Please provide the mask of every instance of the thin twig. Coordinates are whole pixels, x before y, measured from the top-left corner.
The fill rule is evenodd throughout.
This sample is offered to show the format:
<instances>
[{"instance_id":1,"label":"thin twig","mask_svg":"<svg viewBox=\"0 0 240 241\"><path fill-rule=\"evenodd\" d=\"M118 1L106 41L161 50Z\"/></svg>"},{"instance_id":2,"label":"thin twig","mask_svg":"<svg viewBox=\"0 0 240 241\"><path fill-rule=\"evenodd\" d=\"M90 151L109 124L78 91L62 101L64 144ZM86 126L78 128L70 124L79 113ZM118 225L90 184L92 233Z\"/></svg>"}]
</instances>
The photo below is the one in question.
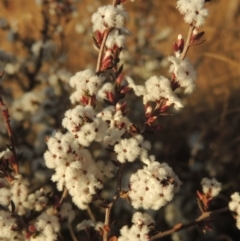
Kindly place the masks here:
<instances>
[{"instance_id":1,"label":"thin twig","mask_svg":"<svg viewBox=\"0 0 240 241\"><path fill-rule=\"evenodd\" d=\"M112 28L109 28L104 31L103 39L101 43L101 45L99 51L97 63L96 72L97 74L101 69L102 61L105 47L106 41L109 34L112 30Z\"/></svg>"},{"instance_id":2,"label":"thin twig","mask_svg":"<svg viewBox=\"0 0 240 241\"><path fill-rule=\"evenodd\" d=\"M162 238L166 236L170 235L176 232L178 232L184 229L194 226L211 217L213 217L221 213L229 211L229 209L230 208L227 207L223 208L213 211L206 212L201 214L197 219L186 224L182 224L182 223L177 224L171 229L163 232L159 232L159 233L151 237L150 240L151 241Z\"/></svg>"},{"instance_id":3,"label":"thin twig","mask_svg":"<svg viewBox=\"0 0 240 241\"><path fill-rule=\"evenodd\" d=\"M68 227L71 237L73 241L78 241L77 237L76 236L72 227L71 223L68 223Z\"/></svg>"},{"instance_id":4,"label":"thin twig","mask_svg":"<svg viewBox=\"0 0 240 241\"><path fill-rule=\"evenodd\" d=\"M191 24L189 29L187 39L184 45L184 48L181 54L180 59L183 60L186 56L189 49L191 45L191 39L193 32L195 28L193 24Z\"/></svg>"},{"instance_id":5,"label":"thin twig","mask_svg":"<svg viewBox=\"0 0 240 241\"><path fill-rule=\"evenodd\" d=\"M96 222L96 219L90 207L88 205L87 212L90 218L93 222Z\"/></svg>"},{"instance_id":6,"label":"thin twig","mask_svg":"<svg viewBox=\"0 0 240 241\"><path fill-rule=\"evenodd\" d=\"M49 34L49 27L50 23L49 21L49 17L47 14L48 10L49 12L48 6L44 6L46 5L46 2L43 6L42 12L43 22L43 29L41 30L42 40L42 45L40 48L38 56L35 63L35 68L33 72L27 72L27 76L29 81L29 85L27 90L30 91L35 87L37 83L35 79L35 78L39 72L43 65L44 55L44 45L50 37Z\"/></svg>"},{"instance_id":7,"label":"thin twig","mask_svg":"<svg viewBox=\"0 0 240 241\"><path fill-rule=\"evenodd\" d=\"M122 175L124 167L122 164L118 170L117 177L117 189L116 193L113 198L112 202L110 203L106 209L105 214L105 218L103 234L103 241L107 241L108 239L108 235L110 231L110 221L111 211L115 203L118 199L120 196L121 189Z\"/></svg>"},{"instance_id":8,"label":"thin twig","mask_svg":"<svg viewBox=\"0 0 240 241\"><path fill-rule=\"evenodd\" d=\"M7 106L5 104L0 94L0 106L2 113L6 126L6 127L11 144L11 150L13 154L12 165L16 174L20 173L19 172L19 166L17 158L15 143L12 129L10 123L10 117Z\"/></svg>"},{"instance_id":9,"label":"thin twig","mask_svg":"<svg viewBox=\"0 0 240 241\"><path fill-rule=\"evenodd\" d=\"M67 197L68 193L68 191L66 187L65 187L60 200L59 203L60 204L62 204L64 199Z\"/></svg>"},{"instance_id":10,"label":"thin twig","mask_svg":"<svg viewBox=\"0 0 240 241\"><path fill-rule=\"evenodd\" d=\"M121 3L121 1L119 0L113 0L113 6L115 7Z\"/></svg>"}]
</instances>

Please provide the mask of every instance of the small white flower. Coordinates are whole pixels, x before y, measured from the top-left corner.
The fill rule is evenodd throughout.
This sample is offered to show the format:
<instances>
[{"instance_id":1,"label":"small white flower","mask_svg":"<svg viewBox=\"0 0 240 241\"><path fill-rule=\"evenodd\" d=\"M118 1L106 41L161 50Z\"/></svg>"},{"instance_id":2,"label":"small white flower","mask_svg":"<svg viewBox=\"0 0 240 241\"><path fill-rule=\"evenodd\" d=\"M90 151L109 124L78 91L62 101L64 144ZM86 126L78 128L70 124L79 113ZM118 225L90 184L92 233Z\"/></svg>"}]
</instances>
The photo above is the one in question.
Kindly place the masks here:
<instances>
[{"instance_id":1,"label":"small white flower","mask_svg":"<svg viewBox=\"0 0 240 241\"><path fill-rule=\"evenodd\" d=\"M185 22L189 24L193 24L197 27L199 27L204 24L205 20L205 16L206 18L208 15L208 11L205 7L204 9L205 0L178 0L177 3L177 8L179 9L180 13L184 15L184 18Z\"/></svg>"},{"instance_id":2,"label":"small white flower","mask_svg":"<svg viewBox=\"0 0 240 241\"><path fill-rule=\"evenodd\" d=\"M143 214L143 213L138 212L134 214L132 220L133 224L130 229L126 226L123 227L120 231L121 236L118 239L118 241L149 241L149 232L151 231L149 226L148 225L152 223L153 225L154 223L154 222L152 218L146 213Z\"/></svg>"},{"instance_id":3,"label":"small white flower","mask_svg":"<svg viewBox=\"0 0 240 241\"><path fill-rule=\"evenodd\" d=\"M77 132L80 128L85 123L89 122L93 120L96 114L95 111L92 106L81 106L79 105L74 108L66 111L64 119L62 121L62 126L66 128L69 132Z\"/></svg>"},{"instance_id":4,"label":"small white flower","mask_svg":"<svg viewBox=\"0 0 240 241\"><path fill-rule=\"evenodd\" d=\"M0 204L4 206L8 206L10 204L11 198L11 193L9 189L4 187L2 188L0 188Z\"/></svg>"},{"instance_id":5,"label":"small white flower","mask_svg":"<svg viewBox=\"0 0 240 241\"><path fill-rule=\"evenodd\" d=\"M57 217L52 214L48 214L47 212L44 212L37 218L34 224L34 226L39 233L36 237L32 238L31 236L31 240L35 240L40 241L44 240L48 241L49 240L53 241L57 240L58 233L60 230L60 225Z\"/></svg>"},{"instance_id":6,"label":"small white flower","mask_svg":"<svg viewBox=\"0 0 240 241\"><path fill-rule=\"evenodd\" d=\"M115 7L111 5L106 5L108 6L103 6L98 8L97 12L92 15L93 30L94 32L97 31L103 32L105 29L110 28L117 28L119 29L123 27L126 20L128 16L122 5L118 5Z\"/></svg>"},{"instance_id":7,"label":"small white flower","mask_svg":"<svg viewBox=\"0 0 240 241\"><path fill-rule=\"evenodd\" d=\"M128 33L125 31L120 30L122 29L114 29L113 32L112 30L108 36L106 43L106 47L109 49L113 48L115 46L120 47L118 48L124 47L126 38L126 36L125 32Z\"/></svg>"},{"instance_id":8,"label":"small white flower","mask_svg":"<svg viewBox=\"0 0 240 241\"><path fill-rule=\"evenodd\" d=\"M193 66L192 65L188 59L186 58L183 60L180 59L180 57L169 56L168 60L173 63L172 64L170 67L170 72L173 73L174 73L176 80L179 84L180 86L181 87L185 89L185 93L192 93L194 89L195 85L196 73Z\"/></svg>"},{"instance_id":9,"label":"small white flower","mask_svg":"<svg viewBox=\"0 0 240 241\"><path fill-rule=\"evenodd\" d=\"M147 225L154 224L155 222L153 218L148 214L146 213L137 212L135 213L134 214L132 218L132 223L135 224L142 224Z\"/></svg>"},{"instance_id":10,"label":"small white flower","mask_svg":"<svg viewBox=\"0 0 240 241\"><path fill-rule=\"evenodd\" d=\"M81 128L77 133L79 143L83 146L89 146L96 138L97 133L96 132L97 127L94 122L92 123L88 123L84 124Z\"/></svg>"},{"instance_id":11,"label":"small white flower","mask_svg":"<svg viewBox=\"0 0 240 241\"><path fill-rule=\"evenodd\" d=\"M135 94L138 96L142 96L146 94L146 90L144 86L140 85L135 85L134 81L128 76L127 75L126 79L128 83L128 86L133 89Z\"/></svg>"},{"instance_id":12,"label":"small white flower","mask_svg":"<svg viewBox=\"0 0 240 241\"><path fill-rule=\"evenodd\" d=\"M11 212L8 212L4 210L0 210L0 231L1 229L0 235L0 239L2 240L11 241L16 239L14 238L18 236L18 232L13 230L12 227L16 226L18 224L16 224L17 222L15 218L13 218L13 216Z\"/></svg>"},{"instance_id":13,"label":"small white flower","mask_svg":"<svg viewBox=\"0 0 240 241\"><path fill-rule=\"evenodd\" d=\"M152 76L145 82L145 86L139 85L135 85L132 79L129 77L126 78L129 84L129 87L133 88L134 91L137 96L143 96L143 103L145 104L149 101L158 101L162 99L166 99L166 105L170 105L173 104L176 109L182 108L183 106L180 100L175 94L172 90L170 81L166 78L162 76L156 77L158 76Z\"/></svg>"},{"instance_id":14,"label":"small white flower","mask_svg":"<svg viewBox=\"0 0 240 241\"><path fill-rule=\"evenodd\" d=\"M138 157L140 153L140 149L138 141L134 138L129 138L131 139L122 139L119 144L116 144L114 148L114 150L117 154L117 160L121 162L121 163L128 162L126 161L132 162Z\"/></svg>"},{"instance_id":15,"label":"small white flower","mask_svg":"<svg viewBox=\"0 0 240 241\"><path fill-rule=\"evenodd\" d=\"M109 82L107 84L106 82L98 92L97 94L97 98L100 100L104 100L108 99L107 97L108 93L112 93L114 96L115 92L115 88L113 84Z\"/></svg>"},{"instance_id":16,"label":"small white flower","mask_svg":"<svg viewBox=\"0 0 240 241\"><path fill-rule=\"evenodd\" d=\"M128 162L132 162L136 160L136 158L146 155L147 155L147 150L149 150L151 146L150 147L149 142L144 141L143 137L141 135L137 135L137 136L127 139L121 139L119 143L114 146L114 150L117 154L117 160L121 162L121 163Z\"/></svg>"},{"instance_id":17,"label":"small white flower","mask_svg":"<svg viewBox=\"0 0 240 241\"><path fill-rule=\"evenodd\" d=\"M236 213L236 225L239 230L240 228L240 194L237 192L235 192L235 193L231 195L231 200L228 205L228 206L231 211Z\"/></svg>"},{"instance_id":18,"label":"small white flower","mask_svg":"<svg viewBox=\"0 0 240 241\"><path fill-rule=\"evenodd\" d=\"M24 204L26 207L27 208L31 210L41 211L47 206L48 200L44 191L45 190L39 189L41 190L37 190L36 192L29 195L26 202Z\"/></svg>"},{"instance_id":19,"label":"small white flower","mask_svg":"<svg viewBox=\"0 0 240 241\"><path fill-rule=\"evenodd\" d=\"M25 179L20 175L15 175L15 179L12 183L11 192L11 200L14 202L15 206L16 213L20 214L18 215L23 215L26 213L26 209L23 204L26 200L28 195L28 189L29 183L27 179Z\"/></svg>"},{"instance_id":20,"label":"small white flower","mask_svg":"<svg viewBox=\"0 0 240 241\"><path fill-rule=\"evenodd\" d=\"M92 96L96 95L98 90L99 90L105 78L96 75L95 72L90 69L86 69L86 70L78 72L73 76L71 77L69 82L70 86L76 89L74 93L70 96L70 99L73 104L75 103L79 103L83 96L87 95Z\"/></svg>"},{"instance_id":21,"label":"small white flower","mask_svg":"<svg viewBox=\"0 0 240 241\"><path fill-rule=\"evenodd\" d=\"M109 145L112 146L121 140L121 138L127 131L131 125L132 124L126 116L124 116L121 110L116 110L116 107L111 106L106 108L102 111L97 114L97 117L108 123L108 130L107 128L102 138L103 144L107 146Z\"/></svg>"},{"instance_id":22,"label":"small white flower","mask_svg":"<svg viewBox=\"0 0 240 241\"><path fill-rule=\"evenodd\" d=\"M240 204L240 194L237 192L235 192L235 193L231 195L231 201L229 203L229 209L234 212L237 212L235 211L239 210ZM240 212L238 214L240 217Z\"/></svg>"},{"instance_id":23,"label":"small white flower","mask_svg":"<svg viewBox=\"0 0 240 241\"><path fill-rule=\"evenodd\" d=\"M207 178L203 178L201 182L202 188L203 189L203 193L208 195L212 197L214 197L218 195L221 190L221 185L222 187L221 183L220 183L214 178L211 179Z\"/></svg>"}]
</instances>

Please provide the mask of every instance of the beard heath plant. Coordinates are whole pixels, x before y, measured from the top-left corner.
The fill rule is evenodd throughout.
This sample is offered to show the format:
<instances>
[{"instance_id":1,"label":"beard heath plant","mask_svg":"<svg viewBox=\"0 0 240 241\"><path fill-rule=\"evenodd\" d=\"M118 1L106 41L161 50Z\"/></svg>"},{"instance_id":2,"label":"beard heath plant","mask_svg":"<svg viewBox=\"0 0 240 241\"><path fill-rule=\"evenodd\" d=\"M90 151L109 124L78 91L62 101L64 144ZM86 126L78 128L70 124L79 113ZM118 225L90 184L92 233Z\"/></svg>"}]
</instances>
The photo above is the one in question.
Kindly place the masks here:
<instances>
[{"instance_id":1,"label":"beard heath plant","mask_svg":"<svg viewBox=\"0 0 240 241\"><path fill-rule=\"evenodd\" d=\"M91 19L93 25L92 36L94 47L98 52L98 56L95 70L89 68L78 72L69 78L69 86L73 88L73 92L69 97L72 107L65 111L61 124L62 128L54 130L51 136L46 137L47 149L44 154L45 166L52 170L51 179L56 185L55 193L61 193L61 196L52 194L54 190L43 187L37 190L32 190L30 182L21 172L21 156L14 141L8 109L1 97L0 105L10 142L6 150L0 153L0 173L1 177L0 190L0 240L9 241L23 241L27 240L42 241L78 240L125 241L146 241L159 239L195 225L199 226L204 231L209 230L213 217L221 213L229 211L236 213L237 227L240 228L239 193L231 195L232 200L228 206L212 211L210 204L218 195L221 190L221 185L216 179L203 178L201 182L202 191L197 191L198 204L201 215L193 221L188 223L177 223L167 231L159 231L153 218L147 210L159 210L173 200L176 193L180 191L183 183L170 165L151 154L152 144L146 137L146 133L158 131L162 128L158 121L165 114L181 110L184 106L176 90L182 90L186 94L192 94L195 87L196 73L193 65L187 57L188 50L196 43L203 43L202 37L204 33L199 30L208 15L207 0L178 0L176 7L184 17L184 21L189 25L189 31L186 38L179 34L173 46L173 55L168 57L170 77L152 75L142 84L124 72L124 65L120 64L121 54L125 46L126 40L130 33L125 27L129 17L124 5L125 0L114 0L112 4L99 7ZM129 114L129 108L128 98L132 93L141 99L144 112L144 120L141 126L134 123ZM133 207L132 224L130 228L126 223L117 231L114 223L120 221L114 215L114 211L119 203L123 203L129 207ZM115 179L116 185L115 189L106 197L107 185ZM104 209L105 218L95 217L93 213L98 208ZM77 210L87 210L89 217L82 215L79 219ZM86 232L83 238L77 239L76 229L81 233ZM126 168L132 165L136 169L130 173ZM101 152L107 153L108 158L101 159ZM62 232L64 225L68 227L69 233ZM123 182L127 182L128 189L123 187ZM37 105L42 101L38 98ZM40 0L38 4L45 4ZM66 1L67 7L71 3ZM34 112L31 107L30 112Z\"/></svg>"}]
</instances>

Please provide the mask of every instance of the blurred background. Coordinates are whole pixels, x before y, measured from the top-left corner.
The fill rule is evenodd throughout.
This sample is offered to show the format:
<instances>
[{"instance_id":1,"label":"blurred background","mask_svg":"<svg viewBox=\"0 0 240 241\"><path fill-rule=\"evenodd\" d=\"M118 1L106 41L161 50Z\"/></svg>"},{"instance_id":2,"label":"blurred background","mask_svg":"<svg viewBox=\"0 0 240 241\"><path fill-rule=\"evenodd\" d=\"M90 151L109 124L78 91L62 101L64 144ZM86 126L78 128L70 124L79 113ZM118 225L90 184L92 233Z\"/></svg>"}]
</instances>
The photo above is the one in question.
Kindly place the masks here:
<instances>
[{"instance_id":1,"label":"blurred background","mask_svg":"<svg viewBox=\"0 0 240 241\"><path fill-rule=\"evenodd\" d=\"M204 43L190 48L188 56L197 71L196 91L190 96L182 96L185 107L179 112L161 118L159 122L164 128L157 134L145 136L153 142L152 154L155 154L160 162L167 162L183 182L181 191L171 203L159 211L152 213L157 221L157 229L163 231L181 221L187 222L194 219L200 214L196 200L196 189L200 190L200 182L203 177L214 177L223 184L223 191L212 204L212 210L226 206L232 193L240 190L240 26L240 0L213 0L205 4L209 10L209 16L200 31L205 31ZM60 129L63 114L70 106L68 97L72 90L68 85L68 80L75 72L96 66L97 51L93 49L92 39L91 16L99 7L112 1L76 0L53 0L44 5L42 0L0 0L0 68L6 72L0 81L0 92L10 111L12 124L19 152L23 152L22 172L32 179L32 191L50 181L50 175L45 170L43 154L46 149L45 140L46 135L50 135L54 129ZM179 34L187 37L188 27L175 7L176 0L158 0L126 2L123 5L130 16L126 26L132 34L128 39L120 59L124 64L124 73L141 83L153 75L169 76L167 56L174 54L172 46ZM167 237L162 240L207 241L240 241L240 232L230 214L221 214L213 225L213 231L203 234L200 228L193 228ZM126 97L129 102L131 119L140 126L143 122L143 110L140 99L133 97ZM117 209L115 215L122 215L121 220L117 222L117 226L121 226L130 220L129 208L126 203ZM3 151L9 143L3 121L0 122L0 147Z\"/></svg>"}]
</instances>

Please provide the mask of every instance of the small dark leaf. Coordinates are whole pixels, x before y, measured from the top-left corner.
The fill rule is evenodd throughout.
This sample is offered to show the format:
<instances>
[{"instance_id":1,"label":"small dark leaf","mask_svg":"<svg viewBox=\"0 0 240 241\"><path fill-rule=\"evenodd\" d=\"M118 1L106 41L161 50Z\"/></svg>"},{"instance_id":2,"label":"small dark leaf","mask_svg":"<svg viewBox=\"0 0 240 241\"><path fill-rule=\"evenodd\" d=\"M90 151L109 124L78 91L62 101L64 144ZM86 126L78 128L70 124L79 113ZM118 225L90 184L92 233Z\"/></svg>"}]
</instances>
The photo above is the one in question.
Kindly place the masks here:
<instances>
[{"instance_id":1,"label":"small dark leaf","mask_svg":"<svg viewBox=\"0 0 240 241\"><path fill-rule=\"evenodd\" d=\"M205 33L203 30L202 32L200 32L196 35L194 35L192 40L195 41L196 40L200 40Z\"/></svg>"},{"instance_id":2,"label":"small dark leaf","mask_svg":"<svg viewBox=\"0 0 240 241\"><path fill-rule=\"evenodd\" d=\"M15 205L13 201L11 199L10 205L11 203L11 212L14 213L15 211Z\"/></svg>"},{"instance_id":3,"label":"small dark leaf","mask_svg":"<svg viewBox=\"0 0 240 241\"><path fill-rule=\"evenodd\" d=\"M111 162L112 162L114 166L119 167L121 166L121 163L119 161L115 160L111 160Z\"/></svg>"},{"instance_id":4,"label":"small dark leaf","mask_svg":"<svg viewBox=\"0 0 240 241\"><path fill-rule=\"evenodd\" d=\"M123 63L119 68L116 75L118 77L122 72L124 65Z\"/></svg>"},{"instance_id":5,"label":"small dark leaf","mask_svg":"<svg viewBox=\"0 0 240 241\"><path fill-rule=\"evenodd\" d=\"M106 71L111 69L117 65L110 65L109 67L103 70L100 71Z\"/></svg>"},{"instance_id":6,"label":"small dark leaf","mask_svg":"<svg viewBox=\"0 0 240 241\"><path fill-rule=\"evenodd\" d=\"M196 46L201 44L206 41L206 39L202 39L204 40L195 41L190 45L192 46Z\"/></svg>"},{"instance_id":7,"label":"small dark leaf","mask_svg":"<svg viewBox=\"0 0 240 241\"><path fill-rule=\"evenodd\" d=\"M17 155L17 159L18 161L22 161L24 156L23 152L22 152L18 154Z\"/></svg>"}]
</instances>

